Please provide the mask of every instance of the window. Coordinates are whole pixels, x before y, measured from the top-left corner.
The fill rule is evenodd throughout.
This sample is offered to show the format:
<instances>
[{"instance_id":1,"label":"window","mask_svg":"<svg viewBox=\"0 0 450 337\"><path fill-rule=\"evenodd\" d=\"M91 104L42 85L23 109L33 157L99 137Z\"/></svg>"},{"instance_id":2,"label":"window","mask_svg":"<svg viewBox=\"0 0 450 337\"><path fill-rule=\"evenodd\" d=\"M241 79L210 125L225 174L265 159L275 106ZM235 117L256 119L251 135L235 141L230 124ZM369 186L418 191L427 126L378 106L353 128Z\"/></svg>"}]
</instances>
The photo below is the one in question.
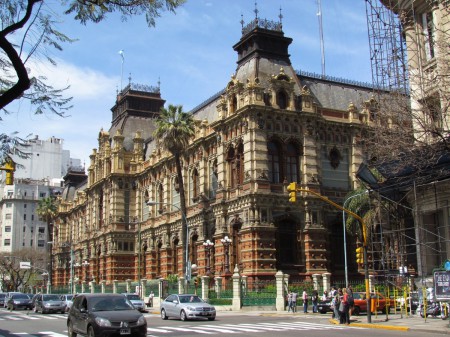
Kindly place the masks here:
<instances>
[{"instance_id":1,"label":"window","mask_svg":"<svg viewBox=\"0 0 450 337\"><path fill-rule=\"evenodd\" d=\"M425 50L426 59L429 60L433 58L434 58L435 54L434 46L435 42L435 31L434 24L433 13L429 12L430 13L426 13L422 14L422 25L424 38Z\"/></svg>"},{"instance_id":2,"label":"window","mask_svg":"<svg viewBox=\"0 0 450 337\"><path fill-rule=\"evenodd\" d=\"M5 219L7 219L7 220L12 218L12 217L11 213L7 213L6 215L5 213Z\"/></svg>"},{"instance_id":3,"label":"window","mask_svg":"<svg viewBox=\"0 0 450 337\"><path fill-rule=\"evenodd\" d=\"M45 232L45 227L39 227L38 230L39 235L40 234L44 234Z\"/></svg>"},{"instance_id":4,"label":"window","mask_svg":"<svg viewBox=\"0 0 450 337\"><path fill-rule=\"evenodd\" d=\"M27 232L26 231L26 226L23 226L23 233Z\"/></svg>"},{"instance_id":5,"label":"window","mask_svg":"<svg viewBox=\"0 0 450 337\"><path fill-rule=\"evenodd\" d=\"M216 197L216 193L218 186L218 182L217 161L214 161L211 166L210 169L210 173L209 192L209 196L210 198L214 198Z\"/></svg>"},{"instance_id":6,"label":"window","mask_svg":"<svg viewBox=\"0 0 450 337\"><path fill-rule=\"evenodd\" d=\"M6 208L11 208L12 207L12 203L6 203Z\"/></svg>"},{"instance_id":7,"label":"window","mask_svg":"<svg viewBox=\"0 0 450 337\"><path fill-rule=\"evenodd\" d=\"M27 208L27 204L24 204L24 208Z\"/></svg>"},{"instance_id":8,"label":"window","mask_svg":"<svg viewBox=\"0 0 450 337\"><path fill-rule=\"evenodd\" d=\"M270 182L275 183L279 183L281 182L280 171L280 145L275 142L272 141L268 143L268 160L269 178Z\"/></svg>"},{"instance_id":9,"label":"window","mask_svg":"<svg viewBox=\"0 0 450 337\"><path fill-rule=\"evenodd\" d=\"M23 219L24 220L26 221L26 217L27 219L26 214L24 214Z\"/></svg>"},{"instance_id":10,"label":"window","mask_svg":"<svg viewBox=\"0 0 450 337\"><path fill-rule=\"evenodd\" d=\"M286 148L286 178L288 182L298 182L299 180L299 175L298 177L299 171L299 155L295 145L291 143L289 143Z\"/></svg>"},{"instance_id":11,"label":"window","mask_svg":"<svg viewBox=\"0 0 450 337\"><path fill-rule=\"evenodd\" d=\"M195 201L198 199L200 192L199 175L197 169L194 169L191 176L192 187L192 191L191 197L192 195L192 200Z\"/></svg>"},{"instance_id":12,"label":"window","mask_svg":"<svg viewBox=\"0 0 450 337\"><path fill-rule=\"evenodd\" d=\"M180 199L179 186L178 179L176 176L173 180L172 197L172 203L173 205L172 210L178 209L175 207L180 205Z\"/></svg>"},{"instance_id":13,"label":"window","mask_svg":"<svg viewBox=\"0 0 450 337\"><path fill-rule=\"evenodd\" d=\"M5 226L5 232L11 232L11 226Z\"/></svg>"},{"instance_id":14,"label":"window","mask_svg":"<svg viewBox=\"0 0 450 337\"><path fill-rule=\"evenodd\" d=\"M11 243L10 239L4 239L4 246L10 246L11 244Z\"/></svg>"},{"instance_id":15,"label":"window","mask_svg":"<svg viewBox=\"0 0 450 337\"><path fill-rule=\"evenodd\" d=\"M31 215L31 220L34 221L34 214Z\"/></svg>"},{"instance_id":16,"label":"window","mask_svg":"<svg viewBox=\"0 0 450 337\"><path fill-rule=\"evenodd\" d=\"M38 240L38 247L44 247L45 245L45 240Z\"/></svg>"},{"instance_id":17,"label":"window","mask_svg":"<svg viewBox=\"0 0 450 337\"><path fill-rule=\"evenodd\" d=\"M299 158L300 152L297 144L291 142L284 146L283 146L277 141L270 141L267 146L268 150L268 160L269 180L273 183L282 183L286 179L287 182L299 182L299 166L300 168Z\"/></svg>"},{"instance_id":18,"label":"window","mask_svg":"<svg viewBox=\"0 0 450 337\"><path fill-rule=\"evenodd\" d=\"M230 184L229 184L231 188L235 188L243 183L244 171L244 163L243 144L241 143L237 146L237 150L232 147L228 150L227 158L229 169L229 178Z\"/></svg>"},{"instance_id":19,"label":"window","mask_svg":"<svg viewBox=\"0 0 450 337\"><path fill-rule=\"evenodd\" d=\"M46 193L44 192L42 192L39 194L40 198L45 198L46 197Z\"/></svg>"},{"instance_id":20,"label":"window","mask_svg":"<svg viewBox=\"0 0 450 337\"><path fill-rule=\"evenodd\" d=\"M286 109L287 107L287 97L285 92L281 90L277 93L277 103L280 109Z\"/></svg>"}]
</instances>

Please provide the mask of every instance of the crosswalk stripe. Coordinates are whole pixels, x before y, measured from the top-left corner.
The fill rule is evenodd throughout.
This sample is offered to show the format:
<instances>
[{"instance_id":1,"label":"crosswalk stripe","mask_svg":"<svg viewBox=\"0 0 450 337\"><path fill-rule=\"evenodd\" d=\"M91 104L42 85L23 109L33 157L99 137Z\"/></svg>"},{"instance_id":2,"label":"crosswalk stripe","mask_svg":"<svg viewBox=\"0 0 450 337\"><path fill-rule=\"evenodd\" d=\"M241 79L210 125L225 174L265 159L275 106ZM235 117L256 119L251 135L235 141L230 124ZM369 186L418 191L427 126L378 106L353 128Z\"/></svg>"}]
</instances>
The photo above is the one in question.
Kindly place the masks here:
<instances>
[{"instance_id":1,"label":"crosswalk stripe","mask_svg":"<svg viewBox=\"0 0 450 337\"><path fill-rule=\"evenodd\" d=\"M193 330L193 328L189 328L171 327L160 327L163 329L170 329L178 331L187 332L192 332ZM213 334L215 333L207 331L201 330L199 330L196 326L195 331L196 333L205 334Z\"/></svg>"},{"instance_id":2,"label":"crosswalk stripe","mask_svg":"<svg viewBox=\"0 0 450 337\"><path fill-rule=\"evenodd\" d=\"M47 334L49 335L45 337L66 337L68 336L58 333L57 333L50 331L45 331L41 332L38 333L42 334Z\"/></svg>"},{"instance_id":3,"label":"crosswalk stripe","mask_svg":"<svg viewBox=\"0 0 450 337\"><path fill-rule=\"evenodd\" d=\"M223 330L222 325L203 325L202 324L201 329L206 330L211 330L216 332L227 333L232 334L237 333L239 332L228 329L224 329Z\"/></svg>"},{"instance_id":4,"label":"crosswalk stripe","mask_svg":"<svg viewBox=\"0 0 450 337\"><path fill-rule=\"evenodd\" d=\"M6 317L7 319L14 320L22 320L22 318L18 316L3 316Z\"/></svg>"},{"instance_id":5,"label":"crosswalk stripe","mask_svg":"<svg viewBox=\"0 0 450 337\"><path fill-rule=\"evenodd\" d=\"M225 324L220 326L224 326L228 328L237 330L241 331L252 332L262 332L262 330L257 330L256 325L255 328L250 328L242 327L239 325L237 325Z\"/></svg>"}]
</instances>

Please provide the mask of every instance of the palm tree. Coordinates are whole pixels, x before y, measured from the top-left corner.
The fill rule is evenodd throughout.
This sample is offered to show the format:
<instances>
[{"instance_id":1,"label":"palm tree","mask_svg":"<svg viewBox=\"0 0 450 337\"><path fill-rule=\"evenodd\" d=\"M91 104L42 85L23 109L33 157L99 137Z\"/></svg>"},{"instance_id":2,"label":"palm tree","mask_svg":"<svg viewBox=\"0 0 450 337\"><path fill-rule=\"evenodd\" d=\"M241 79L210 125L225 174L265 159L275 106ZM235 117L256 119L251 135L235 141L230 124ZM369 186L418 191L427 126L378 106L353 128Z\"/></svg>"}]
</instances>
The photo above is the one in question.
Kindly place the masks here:
<instances>
[{"instance_id":1,"label":"palm tree","mask_svg":"<svg viewBox=\"0 0 450 337\"><path fill-rule=\"evenodd\" d=\"M182 259L184 272L186 272L187 260L187 231L188 227L186 216L187 212L185 194L181 162L182 153L186 151L190 140L195 134L195 127L197 123L192 114L184 112L182 106L169 105L167 109L161 108L159 117L156 121L156 128L154 132L154 136L157 142L174 156L179 187L180 203L180 207L182 214L182 245L184 246Z\"/></svg>"},{"instance_id":2,"label":"palm tree","mask_svg":"<svg viewBox=\"0 0 450 337\"><path fill-rule=\"evenodd\" d=\"M39 200L38 205L36 211L38 215L42 220L46 222L47 226L48 236L48 240L46 241L53 243L53 221L56 217L58 208L57 201L54 197L50 196ZM51 285L52 265L52 259L51 250L49 250L49 282Z\"/></svg>"}]
</instances>

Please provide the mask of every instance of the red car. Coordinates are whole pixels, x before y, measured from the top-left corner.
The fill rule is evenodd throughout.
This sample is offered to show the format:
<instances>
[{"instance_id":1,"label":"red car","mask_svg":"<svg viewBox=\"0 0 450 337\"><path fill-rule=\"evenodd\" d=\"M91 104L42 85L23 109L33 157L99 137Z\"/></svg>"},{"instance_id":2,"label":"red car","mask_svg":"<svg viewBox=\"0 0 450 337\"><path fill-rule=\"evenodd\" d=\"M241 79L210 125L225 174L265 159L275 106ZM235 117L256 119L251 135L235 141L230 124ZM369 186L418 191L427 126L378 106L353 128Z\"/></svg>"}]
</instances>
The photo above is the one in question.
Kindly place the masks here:
<instances>
[{"instance_id":1,"label":"red car","mask_svg":"<svg viewBox=\"0 0 450 337\"><path fill-rule=\"evenodd\" d=\"M380 311L384 313L389 313L391 308L395 306L395 303L393 299L386 299L385 296L379 293L371 293L371 298L374 303L377 312ZM360 312L367 312L367 308L366 293L364 292L353 292L354 302L354 306L352 314L355 315L359 315ZM371 311L374 312L374 310Z\"/></svg>"}]
</instances>

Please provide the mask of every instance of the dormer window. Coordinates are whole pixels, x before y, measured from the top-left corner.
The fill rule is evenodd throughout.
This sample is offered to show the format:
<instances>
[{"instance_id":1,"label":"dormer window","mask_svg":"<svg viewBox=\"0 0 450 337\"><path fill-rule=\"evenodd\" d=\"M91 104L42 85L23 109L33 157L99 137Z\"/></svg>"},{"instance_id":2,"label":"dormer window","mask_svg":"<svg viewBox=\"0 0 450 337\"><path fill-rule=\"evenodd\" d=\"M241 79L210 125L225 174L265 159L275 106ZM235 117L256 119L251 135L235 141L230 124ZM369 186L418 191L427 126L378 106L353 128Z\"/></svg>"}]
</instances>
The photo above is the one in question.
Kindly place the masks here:
<instances>
[{"instance_id":1,"label":"dormer window","mask_svg":"<svg viewBox=\"0 0 450 337\"><path fill-rule=\"evenodd\" d=\"M282 90L280 90L277 94L277 105L278 105L280 109L286 109L287 107L287 97L286 93Z\"/></svg>"}]
</instances>

